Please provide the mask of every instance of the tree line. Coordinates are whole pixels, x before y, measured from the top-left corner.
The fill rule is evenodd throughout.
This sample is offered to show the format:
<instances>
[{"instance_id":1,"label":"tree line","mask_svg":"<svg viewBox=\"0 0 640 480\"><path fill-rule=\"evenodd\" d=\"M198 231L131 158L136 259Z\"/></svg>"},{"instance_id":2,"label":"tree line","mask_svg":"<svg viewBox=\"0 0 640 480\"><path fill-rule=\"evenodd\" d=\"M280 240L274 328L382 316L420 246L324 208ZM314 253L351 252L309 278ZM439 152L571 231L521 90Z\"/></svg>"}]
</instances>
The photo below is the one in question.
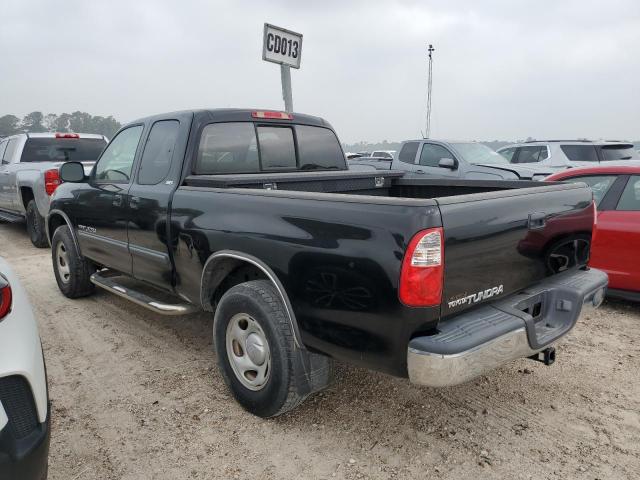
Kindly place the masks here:
<instances>
[{"instance_id":1,"label":"tree line","mask_svg":"<svg viewBox=\"0 0 640 480\"><path fill-rule=\"evenodd\" d=\"M0 117L0 137L6 136L18 133L65 132L87 133L102 134L109 138L113 136L122 125L112 116L105 117L101 116L93 116L89 113L78 111L71 113L63 113L59 115L51 113L44 115L42 112L34 111L21 118L11 114Z\"/></svg>"}]
</instances>

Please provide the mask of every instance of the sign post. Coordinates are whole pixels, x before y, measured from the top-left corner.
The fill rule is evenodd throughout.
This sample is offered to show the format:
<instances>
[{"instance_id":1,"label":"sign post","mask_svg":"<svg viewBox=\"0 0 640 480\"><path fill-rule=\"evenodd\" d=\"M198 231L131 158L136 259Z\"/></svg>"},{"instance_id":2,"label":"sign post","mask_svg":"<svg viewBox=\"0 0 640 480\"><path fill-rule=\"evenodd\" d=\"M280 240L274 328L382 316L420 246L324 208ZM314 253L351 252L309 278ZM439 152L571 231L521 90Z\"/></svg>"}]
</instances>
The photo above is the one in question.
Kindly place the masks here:
<instances>
[{"instance_id":1,"label":"sign post","mask_svg":"<svg viewBox=\"0 0 640 480\"><path fill-rule=\"evenodd\" d=\"M266 23L264 25L263 48L263 60L274 63L280 64L283 99L285 104L285 112L292 113L293 107L290 68L300 69L302 46L302 34L288 30Z\"/></svg>"}]
</instances>

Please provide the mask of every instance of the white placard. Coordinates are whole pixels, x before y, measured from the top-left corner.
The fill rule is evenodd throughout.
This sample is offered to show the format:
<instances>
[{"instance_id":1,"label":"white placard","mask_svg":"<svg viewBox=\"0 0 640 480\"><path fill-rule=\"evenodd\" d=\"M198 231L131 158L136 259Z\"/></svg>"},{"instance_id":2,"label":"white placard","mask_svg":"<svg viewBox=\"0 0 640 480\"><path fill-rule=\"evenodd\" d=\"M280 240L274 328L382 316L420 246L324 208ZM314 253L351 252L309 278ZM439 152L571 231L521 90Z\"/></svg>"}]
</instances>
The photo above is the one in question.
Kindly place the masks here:
<instances>
[{"instance_id":1,"label":"white placard","mask_svg":"<svg viewBox=\"0 0 640 480\"><path fill-rule=\"evenodd\" d=\"M287 65L293 68L300 69L302 46L302 34L288 30L265 23L264 26L263 49L263 60L280 64Z\"/></svg>"}]
</instances>

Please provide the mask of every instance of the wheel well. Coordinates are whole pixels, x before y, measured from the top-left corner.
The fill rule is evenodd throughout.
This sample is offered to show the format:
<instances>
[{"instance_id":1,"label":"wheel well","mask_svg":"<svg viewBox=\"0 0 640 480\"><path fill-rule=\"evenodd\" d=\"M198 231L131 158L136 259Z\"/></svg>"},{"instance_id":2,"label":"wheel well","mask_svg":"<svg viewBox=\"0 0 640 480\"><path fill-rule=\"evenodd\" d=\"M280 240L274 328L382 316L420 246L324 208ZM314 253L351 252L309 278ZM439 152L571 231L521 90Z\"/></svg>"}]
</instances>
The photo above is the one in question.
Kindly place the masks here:
<instances>
[{"instance_id":1,"label":"wheel well","mask_svg":"<svg viewBox=\"0 0 640 480\"><path fill-rule=\"evenodd\" d=\"M268 279L267 275L258 267L248 262L239 259L231 258L224 258L215 263L217 264L211 268L208 279L203 287L203 293L202 297L205 310L214 310L217 304L226 291L237 285L248 281L260 279Z\"/></svg>"},{"instance_id":2,"label":"wheel well","mask_svg":"<svg viewBox=\"0 0 640 480\"><path fill-rule=\"evenodd\" d=\"M29 202L30 201L34 199L34 195L32 189L28 187L20 187L21 198L25 209L25 211Z\"/></svg>"},{"instance_id":3,"label":"wheel well","mask_svg":"<svg viewBox=\"0 0 640 480\"><path fill-rule=\"evenodd\" d=\"M48 221L48 238L51 243L54 232L61 226L66 224L64 218L60 215L52 215Z\"/></svg>"}]
</instances>

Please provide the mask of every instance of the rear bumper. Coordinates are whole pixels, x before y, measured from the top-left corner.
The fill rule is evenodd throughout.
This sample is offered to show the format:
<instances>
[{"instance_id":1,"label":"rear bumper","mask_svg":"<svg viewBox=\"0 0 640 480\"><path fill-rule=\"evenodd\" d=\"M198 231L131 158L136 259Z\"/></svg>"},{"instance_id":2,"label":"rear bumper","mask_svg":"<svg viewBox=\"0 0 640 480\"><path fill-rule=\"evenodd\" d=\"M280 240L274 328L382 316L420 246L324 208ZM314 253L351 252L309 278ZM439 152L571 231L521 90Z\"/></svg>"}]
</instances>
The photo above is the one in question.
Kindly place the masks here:
<instances>
[{"instance_id":1,"label":"rear bumper","mask_svg":"<svg viewBox=\"0 0 640 480\"><path fill-rule=\"evenodd\" d=\"M43 480L47 479L49 446L50 440L50 418L49 411L47 411L47 420L38 426L28 437L16 441L11 435L8 428L0 431L0 480Z\"/></svg>"},{"instance_id":2,"label":"rear bumper","mask_svg":"<svg viewBox=\"0 0 640 480\"><path fill-rule=\"evenodd\" d=\"M585 308L597 308L602 302L608 279L605 273L591 269L568 272L553 277L527 290L490 304L484 305L468 313L464 313L439 325L439 331L436 335L413 338L409 344L407 359L408 373L411 383L435 387L451 386L466 382L517 358L529 357L547 348L570 331Z\"/></svg>"}]
</instances>

